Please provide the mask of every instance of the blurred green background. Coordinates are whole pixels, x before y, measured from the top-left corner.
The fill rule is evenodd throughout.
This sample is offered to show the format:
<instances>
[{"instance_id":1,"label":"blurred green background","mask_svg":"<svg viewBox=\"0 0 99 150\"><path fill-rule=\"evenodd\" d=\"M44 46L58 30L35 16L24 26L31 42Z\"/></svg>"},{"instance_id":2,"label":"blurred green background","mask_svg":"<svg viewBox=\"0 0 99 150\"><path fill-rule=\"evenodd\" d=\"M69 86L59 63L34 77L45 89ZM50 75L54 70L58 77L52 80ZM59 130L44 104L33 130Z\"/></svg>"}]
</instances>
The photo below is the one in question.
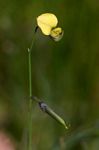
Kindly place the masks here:
<instances>
[{"instance_id":1,"label":"blurred green background","mask_svg":"<svg viewBox=\"0 0 99 150\"><path fill-rule=\"evenodd\" d=\"M98 0L28 0L30 1L24 0L19 1L15 0L6 0L4 1L0 1L0 131L4 130L11 135L18 145L25 146L26 135L27 113L29 92L28 85L28 56L27 49L30 45L33 34L36 24L36 17L43 13L48 12L54 13L57 17L59 21L59 25L64 29L64 35L61 41L57 42L52 41L49 37L45 36L39 31L36 37L35 44L32 51L32 74L33 94L38 97L45 100L45 102L66 120L66 122L71 124L71 128L67 131L60 125L40 110L35 102L33 104L33 150L99 150L99 4Z\"/></svg>"}]
</instances>

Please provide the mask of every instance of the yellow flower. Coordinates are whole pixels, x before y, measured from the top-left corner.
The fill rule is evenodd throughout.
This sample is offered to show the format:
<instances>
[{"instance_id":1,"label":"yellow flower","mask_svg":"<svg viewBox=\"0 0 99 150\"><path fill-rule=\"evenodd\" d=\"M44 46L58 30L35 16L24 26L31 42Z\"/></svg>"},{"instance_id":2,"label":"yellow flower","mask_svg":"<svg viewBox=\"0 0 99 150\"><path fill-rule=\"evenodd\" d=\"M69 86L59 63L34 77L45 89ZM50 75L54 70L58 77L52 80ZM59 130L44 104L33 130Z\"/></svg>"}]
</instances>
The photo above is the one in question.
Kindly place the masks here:
<instances>
[{"instance_id":1,"label":"yellow flower","mask_svg":"<svg viewBox=\"0 0 99 150\"><path fill-rule=\"evenodd\" d=\"M41 14L41 15L37 17L37 24L38 26L41 30L44 35L50 35L50 33L52 29L52 28L56 27L58 22L57 18L54 14L48 13L44 13L46 14Z\"/></svg>"},{"instance_id":2,"label":"yellow flower","mask_svg":"<svg viewBox=\"0 0 99 150\"><path fill-rule=\"evenodd\" d=\"M58 27L52 30L51 31L50 35L55 41L59 41L63 36L64 32L62 29L63 28Z\"/></svg>"},{"instance_id":3,"label":"yellow flower","mask_svg":"<svg viewBox=\"0 0 99 150\"><path fill-rule=\"evenodd\" d=\"M63 30L59 27L56 27L58 23L58 19L57 18L54 14L50 13L43 13L45 14L41 14L41 15L37 17L37 24L38 26L41 30L44 35L48 35L56 41L58 41L62 38L63 34Z\"/></svg>"}]
</instances>

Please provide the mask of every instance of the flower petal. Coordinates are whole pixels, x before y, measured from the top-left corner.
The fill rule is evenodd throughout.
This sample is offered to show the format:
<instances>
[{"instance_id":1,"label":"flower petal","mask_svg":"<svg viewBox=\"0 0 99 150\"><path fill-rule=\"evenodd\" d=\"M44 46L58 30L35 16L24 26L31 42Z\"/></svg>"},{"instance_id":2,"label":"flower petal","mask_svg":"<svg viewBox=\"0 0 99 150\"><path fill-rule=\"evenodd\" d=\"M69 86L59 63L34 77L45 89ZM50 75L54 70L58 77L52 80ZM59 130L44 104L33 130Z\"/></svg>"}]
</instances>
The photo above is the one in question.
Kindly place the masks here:
<instances>
[{"instance_id":1,"label":"flower petal","mask_svg":"<svg viewBox=\"0 0 99 150\"><path fill-rule=\"evenodd\" d=\"M38 26L39 26L41 30L44 35L50 35L51 29L51 27L47 25L40 22L39 21Z\"/></svg>"},{"instance_id":2,"label":"flower petal","mask_svg":"<svg viewBox=\"0 0 99 150\"><path fill-rule=\"evenodd\" d=\"M37 17L37 24L41 30L42 30L43 34L48 35L50 35L50 32L52 28L56 27L58 22L57 18L54 14L48 13L44 13L46 14L43 14Z\"/></svg>"},{"instance_id":3,"label":"flower petal","mask_svg":"<svg viewBox=\"0 0 99 150\"><path fill-rule=\"evenodd\" d=\"M63 38L64 30L63 32L62 28L58 27L53 29L52 28L50 35L53 39L54 41L58 41L61 40L62 36Z\"/></svg>"}]
</instances>

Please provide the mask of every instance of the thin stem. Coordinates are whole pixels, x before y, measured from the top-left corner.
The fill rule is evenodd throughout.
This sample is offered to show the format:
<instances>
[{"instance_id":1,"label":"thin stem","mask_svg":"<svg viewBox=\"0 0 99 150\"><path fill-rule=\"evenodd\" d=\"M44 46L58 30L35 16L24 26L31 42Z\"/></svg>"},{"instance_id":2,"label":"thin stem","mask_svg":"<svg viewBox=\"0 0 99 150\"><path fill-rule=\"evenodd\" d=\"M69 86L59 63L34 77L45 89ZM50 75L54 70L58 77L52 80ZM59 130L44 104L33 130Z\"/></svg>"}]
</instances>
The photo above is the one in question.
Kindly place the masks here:
<instances>
[{"instance_id":1,"label":"thin stem","mask_svg":"<svg viewBox=\"0 0 99 150\"><path fill-rule=\"evenodd\" d=\"M28 47L28 61L29 73L29 95L31 99L32 93L32 65L31 62L32 64L31 60L32 62L31 55L31 51Z\"/></svg>"},{"instance_id":2,"label":"thin stem","mask_svg":"<svg viewBox=\"0 0 99 150\"><path fill-rule=\"evenodd\" d=\"M32 76L31 63L31 53L30 49L28 49L28 53L29 65L28 63L29 67L28 65L29 69L29 117L28 115L29 119L29 125L28 130L29 128L29 132L28 135L29 133L28 137L28 141L29 139L28 144L28 150L32 150L32 98L31 100L32 92Z\"/></svg>"},{"instance_id":3,"label":"thin stem","mask_svg":"<svg viewBox=\"0 0 99 150\"><path fill-rule=\"evenodd\" d=\"M28 150L32 150L32 50L34 43L35 37L35 33L34 36L32 40L32 42L30 48L28 48L28 67L29 71L28 69L29 77L29 111L28 116L29 114L28 119L29 119L28 122L29 126L28 127Z\"/></svg>"}]
</instances>

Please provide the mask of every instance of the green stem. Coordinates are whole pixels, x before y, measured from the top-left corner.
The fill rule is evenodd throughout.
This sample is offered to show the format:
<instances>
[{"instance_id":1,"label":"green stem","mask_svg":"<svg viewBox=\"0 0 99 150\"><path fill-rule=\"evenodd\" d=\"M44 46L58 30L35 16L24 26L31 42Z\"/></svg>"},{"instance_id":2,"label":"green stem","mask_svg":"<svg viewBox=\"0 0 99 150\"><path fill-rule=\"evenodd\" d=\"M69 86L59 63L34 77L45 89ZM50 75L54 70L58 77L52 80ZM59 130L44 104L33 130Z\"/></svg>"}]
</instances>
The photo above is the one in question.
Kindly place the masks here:
<instances>
[{"instance_id":1,"label":"green stem","mask_svg":"<svg viewBox=\"0 0 99 150\"><path fill-rule=\"evenodd\" d=\"M35 33L30 47L29 49L28 47L28 65L29 73L28 71L29 75L29 111L28 116L29 114L28 119L29 119L28 122L29 123L28 130L28 150L32 150L32 48L34 44L35 37Z\"/></svg>"}]
</instances>

